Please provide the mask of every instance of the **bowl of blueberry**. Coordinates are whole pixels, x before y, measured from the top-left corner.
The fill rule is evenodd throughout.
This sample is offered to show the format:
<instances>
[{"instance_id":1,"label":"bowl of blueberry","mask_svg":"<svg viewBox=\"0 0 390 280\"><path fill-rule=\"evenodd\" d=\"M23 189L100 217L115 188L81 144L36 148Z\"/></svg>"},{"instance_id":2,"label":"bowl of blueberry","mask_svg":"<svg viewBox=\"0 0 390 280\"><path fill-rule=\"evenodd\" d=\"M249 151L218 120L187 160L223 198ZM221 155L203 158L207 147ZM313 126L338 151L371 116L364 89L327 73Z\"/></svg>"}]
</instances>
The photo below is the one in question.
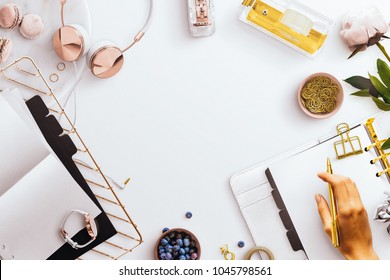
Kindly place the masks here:
<instances>
[{"instance_id":1,"label":"bowl of blueberry","mask_svg":"<svg viewBox=\"0 0 390 280\"><path fill-rule=\"evenodd\" d=\"M165 231L156 243L154 252L156 260L199 260L201 255L201 249L200 244L198 240L194 234L189 231L185 229L179 228L176 228Z\"/></svg>"}]
</instances>

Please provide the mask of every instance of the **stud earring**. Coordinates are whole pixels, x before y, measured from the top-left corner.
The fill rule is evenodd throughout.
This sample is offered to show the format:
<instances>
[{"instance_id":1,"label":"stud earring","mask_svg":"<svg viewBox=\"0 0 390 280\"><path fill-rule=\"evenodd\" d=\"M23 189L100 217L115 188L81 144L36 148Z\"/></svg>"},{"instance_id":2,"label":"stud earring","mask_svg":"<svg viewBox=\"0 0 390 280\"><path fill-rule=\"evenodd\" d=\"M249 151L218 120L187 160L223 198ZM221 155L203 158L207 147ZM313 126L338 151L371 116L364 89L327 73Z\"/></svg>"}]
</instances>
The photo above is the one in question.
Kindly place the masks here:
<instances>
[{"instance_id":1,"label":"stud earring","mask_svg":"<svg viewBox=\"0 0 390 280\"><path fill-rule=\"evenodd\" d=\"M12 41L4 37L0 38L0 64L6 62L10 55L12 48Z\"/></svg>"}]
</instances>

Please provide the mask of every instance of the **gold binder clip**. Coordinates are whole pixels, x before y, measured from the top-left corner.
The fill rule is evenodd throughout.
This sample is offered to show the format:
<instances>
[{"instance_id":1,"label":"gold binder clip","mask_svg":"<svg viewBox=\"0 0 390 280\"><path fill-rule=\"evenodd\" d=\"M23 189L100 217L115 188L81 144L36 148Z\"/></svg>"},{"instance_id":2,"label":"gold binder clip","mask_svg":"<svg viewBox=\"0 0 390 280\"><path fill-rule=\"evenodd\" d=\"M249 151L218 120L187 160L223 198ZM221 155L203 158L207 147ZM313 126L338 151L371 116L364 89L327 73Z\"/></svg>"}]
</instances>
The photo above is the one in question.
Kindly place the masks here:
<instances>
[{"instance_id":1,"label":"gold binder clip","mask_svg":"<svg viewBox=\"0 0 390 280\"><path fill-rule=\"evenodd\" d=\"M337 159L341 159L345 158L349 156L357 155L363 153L363 152L360 140L358 136L354 136L350 137L349 135L350 131L350 126L346 123L342 123L337 126L337 132L338 134L341 138L342 139L334 143L334 147L337 157Z\"/></svg>"}]
</instances>

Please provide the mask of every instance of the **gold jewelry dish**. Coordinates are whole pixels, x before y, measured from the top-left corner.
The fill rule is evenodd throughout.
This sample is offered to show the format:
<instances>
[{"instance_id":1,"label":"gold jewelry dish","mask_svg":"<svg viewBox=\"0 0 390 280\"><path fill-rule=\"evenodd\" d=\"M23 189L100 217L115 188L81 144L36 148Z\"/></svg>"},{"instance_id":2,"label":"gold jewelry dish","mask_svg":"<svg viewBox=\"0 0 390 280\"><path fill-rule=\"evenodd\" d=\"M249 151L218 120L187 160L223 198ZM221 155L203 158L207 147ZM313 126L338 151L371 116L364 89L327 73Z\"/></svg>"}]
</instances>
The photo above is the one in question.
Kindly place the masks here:
<instances>
[{"instance_id":1,"label":"gold jewelry dish","mask_svg":"<svg viewBox=\"0 0 390 280\"><path fill-rule=\"evenodd\" d=\"M104 174L97 162L86 145L79 132L72 122L47 80L35 62L30 57L21 57L3 68L0 68L1 79L20 86L22 95L26 101L37 94L41 96L46 105L52 113L58 116L58 120L62 127L64 132L70 136L76 146L78 151L74 156L74 163L79 166L80 172L84 169L90 170L91 178L85 178L91 189L108 216L118 233L109 239L83 255L79 259L97 259L106 258L116 260L131 252L143 242L143 238L136 225L131 218L128 212L110 183L110 178ZM2 80L2 87L4 83Z\"/></svg>"}]
</instances>

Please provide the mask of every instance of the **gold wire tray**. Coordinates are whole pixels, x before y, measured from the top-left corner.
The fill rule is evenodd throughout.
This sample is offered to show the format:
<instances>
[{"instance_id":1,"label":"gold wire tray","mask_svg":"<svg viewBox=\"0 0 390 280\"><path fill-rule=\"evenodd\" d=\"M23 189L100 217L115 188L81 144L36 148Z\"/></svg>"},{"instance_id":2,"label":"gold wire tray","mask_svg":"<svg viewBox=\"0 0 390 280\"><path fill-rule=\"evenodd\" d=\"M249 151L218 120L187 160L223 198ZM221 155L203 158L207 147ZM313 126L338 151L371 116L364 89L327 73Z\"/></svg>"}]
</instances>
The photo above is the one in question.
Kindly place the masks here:
<instances>
[{"instance_id":1,"label":"gold wire tray","mask_svg":"<svg viewBox=\"0 0 390 280\"><path fill-rule=\"evenodd\" d=\"M142 236L136 225L131 218L123 203L120 200L111 183L113 182L110 177L106 176L101 169L92 155L69 116L38 66L31 57L21 57L8 65L0 69L0 72L3 80L19 86L28 92L23 91L22 96L26 100L38 94L42 97L50 112L56 115L63 129L63 133L70 136L77 148L77 152L73 160L80 170L91 189L108 216L118 233L117 234L80 257L80 259L111 259L116 260L131 252L143 242ZM85 176L86 172L90 177Z\"/></svg>"}]
</instances>

